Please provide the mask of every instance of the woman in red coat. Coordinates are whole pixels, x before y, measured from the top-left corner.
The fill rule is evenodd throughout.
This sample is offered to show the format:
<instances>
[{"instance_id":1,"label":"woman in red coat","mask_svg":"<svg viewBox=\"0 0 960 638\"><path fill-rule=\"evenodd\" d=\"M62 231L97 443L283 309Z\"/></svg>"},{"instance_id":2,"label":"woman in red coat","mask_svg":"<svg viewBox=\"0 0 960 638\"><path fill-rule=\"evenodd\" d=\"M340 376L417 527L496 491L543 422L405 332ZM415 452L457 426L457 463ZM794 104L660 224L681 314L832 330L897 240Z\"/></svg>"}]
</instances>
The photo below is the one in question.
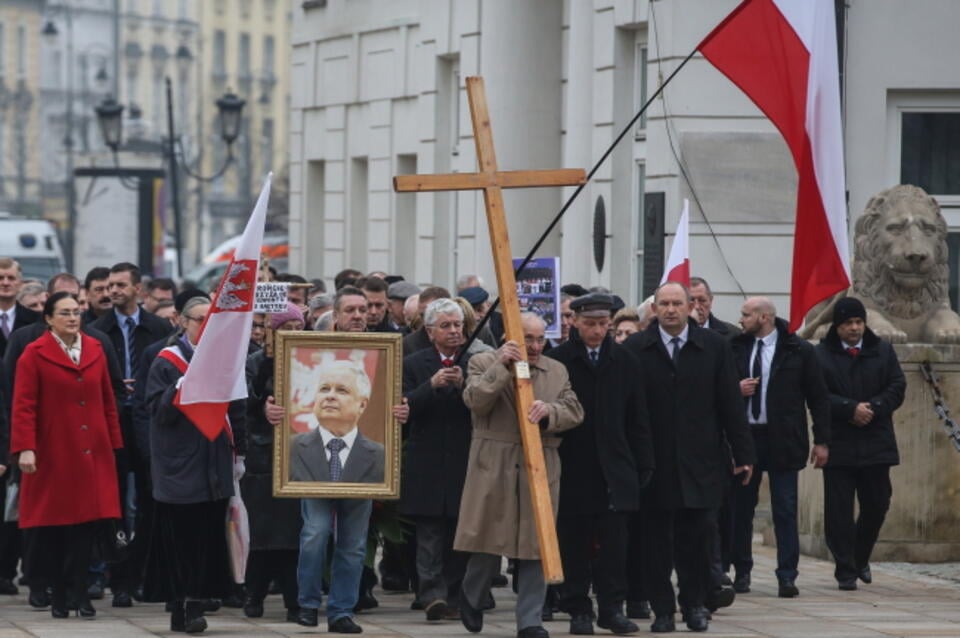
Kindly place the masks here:
<instances>
[{"instance_id":1,"label":"woman in red coat","mask_svg":"<svg viewBox=\"0 0 960 638\"><path fill-rule=\"evenodd\" d=\"M48 298L42 314L50 330L26 348L19 360L13 396L11 428L11 454L19 454L19 466L23 473L19 504L19 526L25 530L28 567L32 584L53 589L52 616L64 619L72 607L84 618L92 618L96 613L87 596L87 572L98 526L102 520L120 518L119 494L113 451L123 446L106 357L99 342L80 332L80 307L74 295L60 291Z\"/></svg>"}]
</instances>

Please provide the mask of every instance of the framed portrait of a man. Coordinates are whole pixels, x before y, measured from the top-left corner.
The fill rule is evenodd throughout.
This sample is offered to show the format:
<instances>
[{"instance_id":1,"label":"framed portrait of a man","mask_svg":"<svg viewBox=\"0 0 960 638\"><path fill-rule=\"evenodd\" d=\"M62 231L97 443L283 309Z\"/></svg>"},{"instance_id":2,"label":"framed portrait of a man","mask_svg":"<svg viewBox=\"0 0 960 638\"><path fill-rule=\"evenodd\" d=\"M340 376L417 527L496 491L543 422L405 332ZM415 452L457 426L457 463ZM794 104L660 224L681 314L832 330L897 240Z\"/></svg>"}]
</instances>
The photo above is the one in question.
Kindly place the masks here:
<instances>
[{"instance_id":1,"label":"framed portrait of a man","mask_svg":"<svg viewBox=\"0 0 960 638\"><path fill-rule=\"evenodd\" d=\"M285 410L284 422L275 438L274 471L274 496L285 497L362 498L395 499L399 497L400 457L400 425L393 416L392 406L401 403L401 338L399 334L314 332L278 332L275 336L275 399Z\"/></svg>"}]
</instances>

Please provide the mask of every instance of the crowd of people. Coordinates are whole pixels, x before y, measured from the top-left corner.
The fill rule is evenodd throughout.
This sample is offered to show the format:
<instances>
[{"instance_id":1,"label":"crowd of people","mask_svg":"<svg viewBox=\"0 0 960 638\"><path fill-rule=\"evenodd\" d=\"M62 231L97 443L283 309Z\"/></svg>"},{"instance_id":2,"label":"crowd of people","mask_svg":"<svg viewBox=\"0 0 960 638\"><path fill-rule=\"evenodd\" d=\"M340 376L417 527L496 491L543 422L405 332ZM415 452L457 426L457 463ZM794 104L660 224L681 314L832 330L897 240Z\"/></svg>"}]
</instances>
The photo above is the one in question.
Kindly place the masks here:
<instances>
[{"instance_id":1,"label":"crowd of people","mask_svg":"<svg viewBox=\"0 0 960 638\"><path fill-rule=\"evenodd\" d=\"M6 514L0 526L0 595L18 594L17 579L29 588L29 604L60 618L97 616L93 604L110 588L113 607L131 607L135 601L166 603L172 632L200 633L207 628L206 614L224 604L240 607L248 617L262 617L267 595L281 593L288 621L315 628L323 611L331 633L362 633L356 614L378 606L374 590L414 592L412 607L432 623L459 622L470 632L482 632L484 613L496 604L491 588L513 584L519 638L547 637L543 622L566 613L572 635L639 632L635 619L650 619L653 633L673 632L677 608L690 631L705 631L713 614L751 591L753 523L763 473L768 477L777 550L777 594L785 599L799 596L798 474L808 463L823 471L826 537L840 590L871 582L870 556L891 500L890 467L899 463L892 415L904 399L905 381L893 349L869 330L864 305L850 296L836 302L829 334L817 345L792 334L769 298L752 296L743 303L738 327L713 316L713 295L705 279L665 283L636 309L609 291L570 284L561 287L558 337L547 338L543 317L522 312L523 341L509 340L480 278L461 277L454 294L440 286L422 287L387 273L339 272L329 295L323 281L272 272L271 278L290 284L285 312L254 315L246 369L248 398L230 404L228 425L211 441L177 408L176 398L216 292L178 286L168 279L148 279L130 262L92 269L83 280L64 272L44 283L24 281L18 262L0 257L0 479ZM287 411L275 395L273 335L288 330L401 333L403 337L403 400L392 408L404 438L398 511L404 538L384 541L378 570L367 564L372 500L273 497L273 443ZM383 481L383 450L355 428L370 398L370 381L361 370L334 362L318 388L311 433L295 436L292 467L310 480ZM514 365L527 359L535 400L524 418L539 426L565 581L548 587L544 579L514 396ZM227 504L237 485L250 517L250 553L243 584L236 583L224 532Z\"/></svg>"}]
</instances>

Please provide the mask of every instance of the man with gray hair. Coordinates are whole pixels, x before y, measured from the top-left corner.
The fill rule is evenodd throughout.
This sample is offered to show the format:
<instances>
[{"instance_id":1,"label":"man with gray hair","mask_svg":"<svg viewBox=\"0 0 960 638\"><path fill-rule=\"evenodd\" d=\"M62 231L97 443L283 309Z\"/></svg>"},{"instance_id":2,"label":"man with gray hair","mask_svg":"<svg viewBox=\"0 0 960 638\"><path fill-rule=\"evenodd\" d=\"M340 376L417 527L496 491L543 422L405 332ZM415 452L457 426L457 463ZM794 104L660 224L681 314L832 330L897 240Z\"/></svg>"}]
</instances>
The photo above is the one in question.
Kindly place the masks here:
<instances>
[{"instance_id":1,"label":"man with gray hair","mask_svg":"<svg viewBox=\"0 0 960 638\"><path fill-rule=\"evenodd\" d=\"M468 356L456 361L457 352L464 343L464 316L460 305L450 299L437 299L428 305L424 314L425 326L433 347L415 352L403 360L403 391L410 408L401 485L400 513L411 518L416 526L416 566L419 583L417 595L425 610L427 621L443 620L459 607L459 592L466 566L467 555L453 550L453 543L464 485L471 437L470 413L463 400L462 390Z\"/></svg>"},{"instance_id":2,"label":"man with gray hair","mask_svg":"<svg viewBox=\"0 0 960 638\"><path fill-rule=\"evenodd\" d=\"M385 451L382 445L367 438L358 430L358 423L369 402L371 387L369 378L361 365L351 361L338 360L321 366L310 431L292 437L291 446L290 479L294 481L327 482L378 483L384 480ZM299 604L298 625L317 626L327 552L327 544L336 522L335 543L330 573L330 589L326 607L328 630L332 633L360 633L363 629L353 621L353 611L358 602L372 501L368 499L339 499L305 498L301 501L302 526L298 567Z\"/></svg>"},{"instance_id":3,"label":"man with gray hair","mask_svg":"<svg viewBox=\"0 0 960 638\"><path fill-rule=\"evenodd\" d=\"M546 591L518 421L513 384L514 365L523 359L520 348L525 347L535 400L524 418L540 427L546 472L555 516L558 502L560 466L558 433L572 428L582 423L584 411L571 387L566 368L559 362L543 356L545 324L535 313L523 313L521 317L524 345L508 340L499 350L476 354L470 360L463 400L472 413L473 429L465 484L454 545L457 550L472 553L463 580L460 613L462 623L471 632L481 632L483 623L482 605L500 568L502 555L514 559L519 591L516 608L517 629L519 638L547 638L541 616Z\"/></svg>"}]
</instances>

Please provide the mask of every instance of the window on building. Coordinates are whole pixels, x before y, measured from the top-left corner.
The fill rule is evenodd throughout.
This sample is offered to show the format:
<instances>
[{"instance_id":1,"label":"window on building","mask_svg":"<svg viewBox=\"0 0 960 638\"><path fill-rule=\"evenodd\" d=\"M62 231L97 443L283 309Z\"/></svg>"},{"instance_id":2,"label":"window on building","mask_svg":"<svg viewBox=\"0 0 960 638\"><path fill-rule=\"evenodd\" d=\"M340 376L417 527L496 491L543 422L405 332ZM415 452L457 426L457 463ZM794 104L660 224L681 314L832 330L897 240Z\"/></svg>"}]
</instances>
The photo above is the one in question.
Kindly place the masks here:
<instances>
[{"instance_id":1,"label":"window on building","mask_svg":"<svg viewBox=\"0 0 960 638\"><path fill-rule=\"evenodd\" d=\"M263 69L265 73L271 75L274 73L275 57L275 43L273 35L266 35L264 38L263 63Z\"/></svg>"},{"instance_id":2,"label":"window on building","mask_svg":"<svg viewBox=\"0 0 960 638\"><path fill-rule=\"evenodd\" d=\"M225 59L226 61L226 33L222 30L216 30L214 34L214 51L213 68L214 74L222 76L226 74Z\"/></svg>"},{"instance_id":3,"label":"window on building","mask_svg":"<svg viewBox=\"0 0 960 638\"><path fill-rule=\"evenodd\" d=\"M260 156L261 155L263 164L262 169L263 173L267 173L273 169L274 136L274 122L272 118L265 118L262 123Z\"/></svg>"},{"instance_id":4,"label":"window on building","mask_svg":"<svg viewBox=\"0 0 960 638\"><path fill-rule=\"evenodd\" d=\"M238 63L238 72L241 77L249 77L251 73L250 52L250 35L247 33L242 33L239 40Z\"/></svg>"},{"instance_id":5,"label":"window on building","mask_svg":"<svg viewBox=\"0 0 960 638\"><path fill-rule=\"evenodd\" d=\"M186 19L189 17L188 12L188 0L179 0L178 7L178 19Z\"/></svg>"},{"instance_id":6,"label":"window on building","mask_svg":"<svg viewBox=\"0 0 960 638\"><path fill-rule=\"evenodd\" d=\"M901 117L901 183L919 186L930 194L949 195L960 195L960 112L902 112Z\"/></svg>"},{"instance_id":7,"label":"window on building","mask_svg":"<svg viewBox=\"0 0 960 638\"><path fill-rule=\"evenodd\" d=\"M154 17L163 17L164 13L164 8L165 0L154 0L153 4L153 8L152 12Z\"/></svg>"},{"instance_id":8,"label":"window on building","mask_svg":"<svg viewBox=\"0 0 960 638\"><path fill-rule=\"evenodd\" d=\"M637 43L637 49L635 59L635 103L634 114L641 109L648 99L647 85L648 79L648 51L646 43ZM647 116L645 112L636 123L635 134L639 136L644 134L647 126Z\"/></svg>"},{"instance_id":9,"label":"window on building","mask_svg":"<svg viewBox=\"0 0 960 638\"><path fill-rule=\"evenodd\" d=\"M18 78L24 78L26 74L27 58L27 40L26 27L23 25L19 25L17 31L17 74Z\"/></svg>"},{"instance_id":10,"label":"window on building","mask_svg":"<svg viewBox=\"0 0 960 638\"><path fill-rule=\"evenodd\" d=\"M6 74L6 39L5 26L3 22L0 22L0 77L4 77Z\"/></svg>"}]
</instances>

